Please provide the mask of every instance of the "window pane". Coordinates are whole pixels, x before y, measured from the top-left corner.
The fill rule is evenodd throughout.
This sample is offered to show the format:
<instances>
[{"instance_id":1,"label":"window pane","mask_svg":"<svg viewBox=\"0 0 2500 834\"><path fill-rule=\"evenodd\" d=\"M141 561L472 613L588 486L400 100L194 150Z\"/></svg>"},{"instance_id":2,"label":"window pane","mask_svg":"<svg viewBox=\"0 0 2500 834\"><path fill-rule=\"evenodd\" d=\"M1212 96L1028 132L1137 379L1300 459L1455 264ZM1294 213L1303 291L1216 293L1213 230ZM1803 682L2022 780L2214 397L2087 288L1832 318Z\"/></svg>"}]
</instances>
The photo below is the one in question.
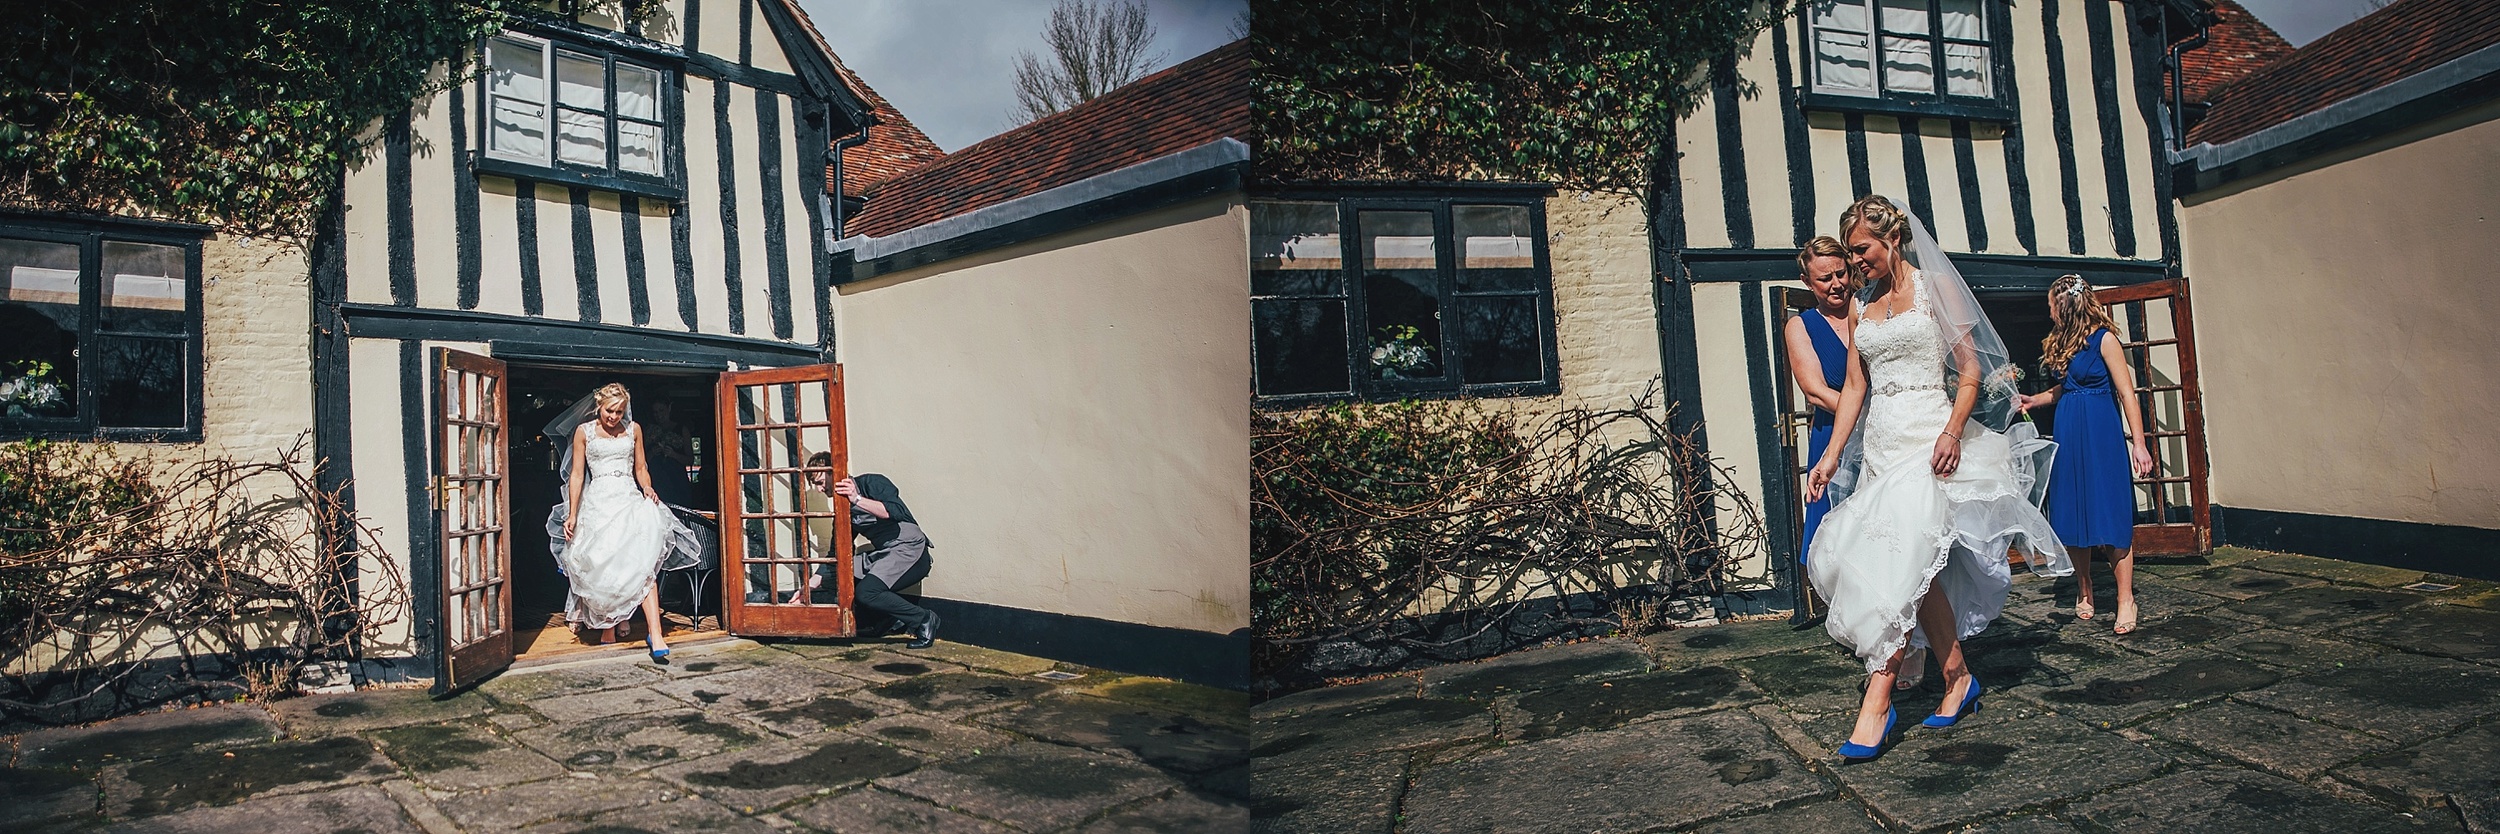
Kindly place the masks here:
<instances>
[{"instance_id":1,"label":"window pane","mask_svg":"<svg viewBox=\"0 0 2500 834\"><path fill-rule=\"evenodd\" d=\"M1930 22L1928 0L1879 0L1879 21L1883 31L1891 33L1928 35Z\"/></svg>"},{"instance_id":2,"label":"window pane","mask_svg":"<svg viewBox=\"0 0 2500 834\"><path fill-rule=\"evenodd\" d=\"M664 140L659 126L620 120L618 124L618 167L625 171L657 176L662 174Z\"/></svg>"},{"instance_id":3,"label":"window pane","mask_svg":"<svg viewBox=\"0 0 2500 834\"><path fill-rule=\"evenodd\" d=\"M107 241L102 245L103 302L101 328L114 332L183 335L189 331L187 314L189 282L183 249L171 246Z\"/></svg>"},{"instance_id":4,"label":"window pane","mask_svg":"<svg viewBox=\"0 0 2500 834\"><path fill-rule=\"evenodd\" d=\"M1819 28L1833 28L1863 33L1869 31L1869 17L1867 0L1821 0L1813 5L1814 12L1813 25Z\"/></svg>"},{"instance_id":5,"label":"window pane","mask_svg":"<svg viewBox=\"0 0 2500 834\"><path fill-rule=\"evenodd\" d=\"M607 164L606 149L606 119L599 114L560 108L558 115L558 137L557 146L560 160L567 162L603 167Z\"/></svg>"},{"instance_id":6,"label":"window pane","mask_svg":"<svg viewBox=\"0 0 2500 834\"><path fill-rule=\"evenodd\" d=\"M1460 241L1459 250L1463 268L1532 268L1534 264L1534 246L1529 209L1524 206L1472 206L1460 205L1453 208L1454 231Z\"/></svg>"},{"instance_id":7,"label":"window pane","mask_svg":"<svg viewBox=\"0 0 2500 834\"><path fill-rule=\"evenodd\" d=\"M183 359L188 344L182 339L99 337L95 341L96 351L90 365L97 381L99 425L110 427L157 428L180 428L186 404L186 378Z\"/></svg>"},{"instance_id":8,"label":"window pane","mask_svg":"<svg viewBox=\"0 0 2500 834\"><path fill-rule=\"evenodd\" d=\"M1464 383L1472 384L1540 381L1544 377L1536 298L1527 296L1463 297L1455 302L1465 333L1460 355L1464 358Z\"/></svg>"},{"instance_id":9,"label":"window pane","mask_svg":"<svg viewBox=\"0 0 2500 834\"><path fill-rule=\"evenodd\" d=\"M1819 30L1816 35L1816 79L1823 87L1872 92L1875 88L1872 67L1872 55L1866 35Z\"/></svg>"},{"instance_id":10,"label":"window pane","mask_svg":"<svg viewBox=\"0 0 2500 834\"><path fill-rule=\"evenodd\" d=\"M1360 213L1358 220L1360 232L1364 237L1368 269L1434 269L1438 267L1437 252L1434 242L1434 221L1431 213L1411 211L1369 211Z\"/></svg>"},{"instance_id":11,"label":"window pane","mask_svg":"<svg viewBox=\"0 0 2500 834\"><path fill-rule=\"evenodd\" d=\"M1345 306L1343 301L1260 300L1253 303L1256 392L1262 395L1341 393L1351 391L1346 351Z\"/></svg>"},{"instance_id":12,"label":"window pane","mask_svg":"<svg viewBox=\"0 0 2500 834\"><path fill-rule=\"evenodd\" d=\"M1343 276L1342 272L1307 270L1254 270L1251 274L1251 295L1256 296L1343 296Z\"/></svg>"},{"instance_id":13,"label":"window pane","mask_svg":"<svg viewBox=\"0 0 2500 834\"><path fill-rule=\"evenodd\" d=\"M604 62L594 57L568 52L559 51L556 58L557 90L557 102L570 107L605 112L607 108L605 97L606 82Z\"/></svg>"},{"instance_id":14,"label":"window pane","mask_svg":"<svg viewBox=\"0 0 2500 834\"><path fill-rule=\"evenodd\" d=\"M1941 0L1940 32L1947 37L1974 40L1986 39L1986 35L1981 0Z\"/></svg>"},{"instance_id":15,"label":"window pane","mask_svg":"<svg viewBox=\"0 0 2500 834\"><path fill-rule=\"evenodd\" d=\"M498 38L489 41L487 51L487 92L493 96L501 96L542 103L546 101L544 82L543 50L542 46Z\"/></svg>"},{"instance_id":16,"label":"window pane","mask_svg":"<svg viewBox=\"0 0 2500 834\"><path fill-rule=\"evenodd\" d=\"M73 418L77 416L76 346L80 308L80 247L70 244L0 238L0 308L0 416L19 418Z\"/></svg>"},{"instance_id":17,"label":"window pane","mask_svg":"<svg viewBox=\"0 0 2500 834\"><path fill-rule=\"evenodd\" d=\"M1989 48L1985 47L1945 43L1947 92L1957 96L1988 97L1992 95L1990 81L1991 76Z\"/></svg>"},{"instance_id":18,"label":"window pane","mask_svg":"<svg viewBox=\"0 0 2500 834\"><path fill-rule=\"evenodd\" d=\"M1365 360L1373 379L1388 380L1438 379L1445 376L1441 355L1439 282L1434 216L1428 211L1366 211L1356 217L1367 265L1362 289L1365 294Z\"/></svg>"},{"instance_id":19,"label":"window pane","mask_svg":"<svg viewBox=\"0 0 2500 834\"><path fill-rule=\"evenodd\" d=\"M1342 268L1342 256L1339 238L1339 217L1336 204L1328 202L1255 202L1250 205L1251 223L1252 270L1338 270Z\"/></svg>"},{"instance_id":20,"label":"window pane","mask_svg":"<svg viewBox=\"0 0 2500 834\"><path fill-rule=\"evenodd\" d=\"M616 64L616 115L650 121L659 121L659 72L622 63Z\"/></svg>"},{"instance_id":21,"label":"window pane","mask_svg":"<svg viewBox=\"0 0 2500 834\"><path fill-rule=\"evenodd\" d=\"M487 140L490 150L501 154L541 160L546 159L545 118L544 105L497 97L493 101Z\"/></svg>"},{"instance_id":22,"label":"window pane","mask_svg":"<svg viewBox=\"0 0 2500 834\"><path fill-rule=\"evenodd\" d=\"M1884 60L1884 89L1895 91L1933 93L1935 89L1932 44L1924 40L1885 38L1883 42Z\"/></svg>"}]
</instances>

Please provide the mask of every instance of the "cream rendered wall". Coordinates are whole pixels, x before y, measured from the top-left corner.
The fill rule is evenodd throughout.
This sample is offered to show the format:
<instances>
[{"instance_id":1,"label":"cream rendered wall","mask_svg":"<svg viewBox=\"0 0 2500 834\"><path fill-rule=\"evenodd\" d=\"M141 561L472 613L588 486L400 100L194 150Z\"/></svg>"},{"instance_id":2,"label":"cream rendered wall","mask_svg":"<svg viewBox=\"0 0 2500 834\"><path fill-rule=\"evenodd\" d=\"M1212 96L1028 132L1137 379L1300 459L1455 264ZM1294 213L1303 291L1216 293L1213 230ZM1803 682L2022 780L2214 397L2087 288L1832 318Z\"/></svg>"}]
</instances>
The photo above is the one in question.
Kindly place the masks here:
<instances>
[{"instance_id":1,"label":"cream rendered wall","mask_svg":"<svg viewBox=\"0 0 2500 834\"><path fill-rule=\"evenodd\" d=\"M2493 105L2338 156L2323 166L2183 199L2179 217L2194 310L2212 473L2212 501L2225 506L2500 529L2500 451L2491 424L2500 384L2491 367L2500 354L2500 333L2483 316L2500 216L2500 104Z\"/></svg>"},{"instance_id":2,"label":"cream rendered wall","mask_svg":"<svg viewBox=\"0 0 2500 834\"><path fill-rule=\"evenodd\" d=\"M841 288L835 333L843 366L852 469L893 476L935 544L933 570L923 589L937 598L1226 634L1248 626L1249 338L1247 211L1238 194L1183 205Z\"/></svg>"}]
</instances>

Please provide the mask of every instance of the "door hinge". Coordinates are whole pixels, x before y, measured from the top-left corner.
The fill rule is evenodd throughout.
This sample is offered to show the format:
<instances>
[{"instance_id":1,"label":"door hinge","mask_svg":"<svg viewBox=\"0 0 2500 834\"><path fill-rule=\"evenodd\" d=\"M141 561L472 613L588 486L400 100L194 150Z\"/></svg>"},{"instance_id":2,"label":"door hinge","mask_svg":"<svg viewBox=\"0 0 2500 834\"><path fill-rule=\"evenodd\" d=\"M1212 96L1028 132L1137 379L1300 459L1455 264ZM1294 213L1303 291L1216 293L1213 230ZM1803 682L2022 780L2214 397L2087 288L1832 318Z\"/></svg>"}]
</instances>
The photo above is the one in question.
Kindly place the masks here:
<instances>
[{"instance_id":1,"label":"door hinge","mask_svg":"<svg viewBox=\"0 0 2500 834\"><path fill-rule=\"evenodd\" d=\"M433 479L432 485L426 488L430 495L433 509L437 511L445 510L447 501L447 492L451 488L446 476L437 475Z\"/></svg>"}]
</instances>

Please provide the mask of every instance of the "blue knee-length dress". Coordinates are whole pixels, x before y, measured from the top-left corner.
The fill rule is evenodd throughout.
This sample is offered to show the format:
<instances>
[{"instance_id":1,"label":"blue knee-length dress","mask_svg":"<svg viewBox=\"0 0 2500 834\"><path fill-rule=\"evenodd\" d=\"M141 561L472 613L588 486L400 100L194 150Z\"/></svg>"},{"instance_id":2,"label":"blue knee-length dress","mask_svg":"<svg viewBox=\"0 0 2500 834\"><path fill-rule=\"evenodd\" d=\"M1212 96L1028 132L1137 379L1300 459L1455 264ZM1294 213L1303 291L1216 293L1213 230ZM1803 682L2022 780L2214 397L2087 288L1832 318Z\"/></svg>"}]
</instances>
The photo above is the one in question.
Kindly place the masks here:
<instances>
[{"instance_id":1,"label":"blue knee-length dress","mask_svg":"<svg viewBox=\"0 0 2500 834\"><path fill-rule=\"evenodd\" d=\"M1847 348L1822 312L1809 310L1801 314L1827 386L1835 390L1843 388L1846 380L1847 362ZM1806 459L1810 464L1820 461L1831 439L1835 420L1834 412L1815 406L1810 420ZM1830 509L1831 499L1828 493L1824 497L1806 505L1798 553L1800 563L1805 565L1812 538L1824 515Z\"/></svg>"},{"instance_id":2,"label":"blue knee-length dress","mask_svg":"<svg viewBox=\"0 0 2500 834\"><path fill-rule=\"evenodd\" d=\"M2131 547L2134 519L2132 476L2125 422L2118 408L2111 372L2099 351L2102 340L2111 336L2105 328L2088 336L2085 346L2070 359L2054 409L2055 440L2058 445L2048 483L2045 511L2054 530L2066 547L2112 546Z\"/></svg>"}]
</instances>

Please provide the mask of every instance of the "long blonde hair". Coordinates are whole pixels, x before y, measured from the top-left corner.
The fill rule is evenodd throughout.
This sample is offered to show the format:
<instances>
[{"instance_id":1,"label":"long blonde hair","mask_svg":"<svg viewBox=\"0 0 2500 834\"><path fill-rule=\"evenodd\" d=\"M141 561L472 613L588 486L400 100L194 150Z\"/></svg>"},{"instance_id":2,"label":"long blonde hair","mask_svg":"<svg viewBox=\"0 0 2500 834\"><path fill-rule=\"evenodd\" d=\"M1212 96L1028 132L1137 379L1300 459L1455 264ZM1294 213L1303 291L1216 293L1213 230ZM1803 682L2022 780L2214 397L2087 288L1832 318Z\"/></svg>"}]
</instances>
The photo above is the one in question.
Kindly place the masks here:
<instances>
[{"instance_id":1,"label":"long blonde hair","mask_svg":"<svg viewBox=\"0 0 2500 834\"><path fill-rule=\"evenodd\" d=\"M2100 329L2108 329L2115 333L2115 325L2106 308L2099 304L2090 283L2078 275L2069 274L2056 279L2049 291L2049 303L2058 316L2050 334L2042 340L2042 371L2051 378L2062 378L2073 356L2085 348L2092 333Z\"/></svg>"}]
</instances>

